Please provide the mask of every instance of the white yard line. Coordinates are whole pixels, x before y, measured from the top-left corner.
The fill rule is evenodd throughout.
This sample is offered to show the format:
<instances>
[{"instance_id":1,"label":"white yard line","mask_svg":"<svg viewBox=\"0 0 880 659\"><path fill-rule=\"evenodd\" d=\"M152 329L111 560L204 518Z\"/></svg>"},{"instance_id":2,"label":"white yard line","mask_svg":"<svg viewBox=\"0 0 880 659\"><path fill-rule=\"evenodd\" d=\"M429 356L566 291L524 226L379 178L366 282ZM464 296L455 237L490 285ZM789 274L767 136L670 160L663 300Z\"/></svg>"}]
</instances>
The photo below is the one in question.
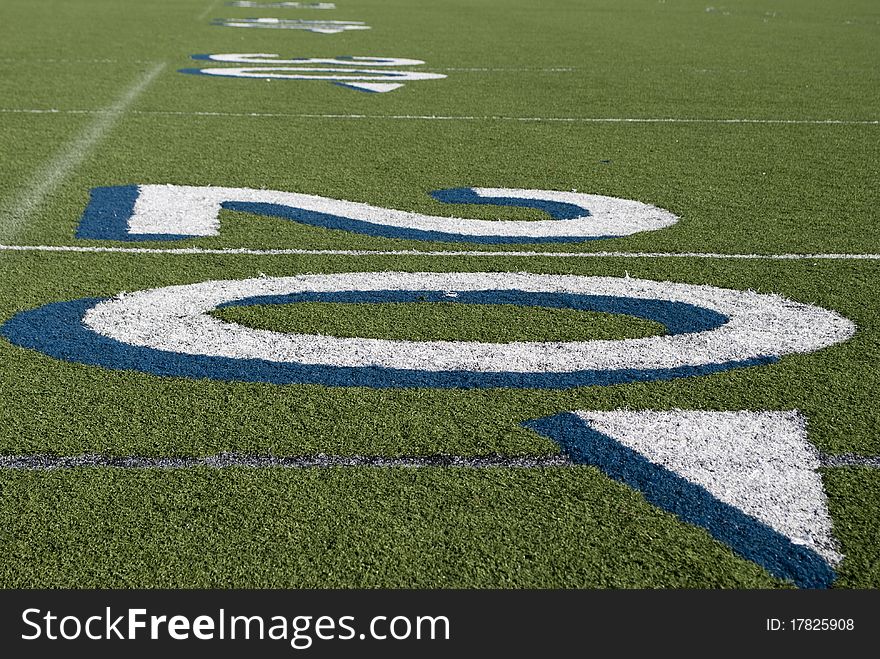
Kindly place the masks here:
<instances>
[{"instance_id":1,"label":"white yard line","mask_svg":"<svg viewBox=\"0 0 880 659\"><path fill-rule=\"evenodd\" d=\"M873 126L880 125L880 119L853 120L828 118L824 119L734 118L686 118L664 117L539 117L488 115L459 115L387 115L341 114L277 113L255 112L134 110L128 113L139 115L167 116L266 118L301 119L354 120L447 121L495 121L504 122L594 124L718 124L741 125L816 125ZM112 108L104 109L11 108L0 108L0 113L27 114L112 114L117 111Z\"/></svg>"},{"instance_id":2,"label":"white yard line","mask_svg":"<svg viewBox=\"0 0 880 659\"><path fill-rule=\"evenodd\" d=\"M219 5L221 0L215 0L204 10L196 17L197 22L198 21L204 20L208 15L210 13Z\"/></svg>"},{"instance_id":3,"label":"white yard line","mask_svg":"<svg viewBox=\"0 0 880 659\"><path fill-rule=\"evenodd\" d=\"M472 457L448 455L387 457L377 456L344 456L320 454L305 456L267 456L232 453L221 453L202 457L158 457L136 456L114 457L97 454L87 454L75 456L23 455L0 456L0 470L42 471L60 469L105 467L129 469L174 469L204 467L219 468L238 467L261 468L299 468L358 467L391 468L395 467L420 468L429 467L506 468L521 468L570 467L574 465L566 456L559 454L530 457L510 457L494 455Z\"/></svg>"},{"instance_id":4,"label":"white yard line","mask_svg":"<svg viewBox=\"0 0 880 659\"><path fill-rule=\"evenodd\" d=\"M880 260L880 254L852 254L836 253L814 254L738 254L683 252L609 252L484 251L474 250L427 251L417 250L341 250L295 249L209 248L188 247L168 248L126 247L63 245L16 245L0 244L0 251L25 252L119 253L128 254L185 255L305 256L397 256L442 257L460 256L465 257L532 257L579 258L683 258L740 260Z\"/></svg>"},{"instance_id":5,"label":"white yard line","mask_svg":"<svg viewBox=\"0 0 880 659\"><path fill-rule=\"evenodd\" d=\"M574 72L578 69L574 67L446 67L434 69L436 70L451 72L528 72Z\"/></svg>"},{"instance_id":6,"label":"white yard line","mask_svg":"<svg viewBox=\"0 0 880 659\"><path fill-rule=\"evenodd\" d=\"M0 206L0 230L8 237L15 236L23 225L48 196L54 193L68 175L85 160L100 141L113 127L129 107L165 67L164 62L153 66L128 87L113 104L104 110L94 113L98 116L84 130L65 146L43 167L35 173L27 186Z\"/></svg>"},{"instance_id":7,"label":"white yard line","mask_svg":"<svg viewBox=\"0 0 880 659\"><path fill-rule=\"evenodd\" d=\"M61 64L145 64L158 63L158 60L128 59L102 58L64 58L60 59L56 58L0 58L0 63L29 64L29 63L38 64L48 63Z\"/></svg>"},{"instance_id":8,"label":"white yard line","mask_svg":"<svg viewBox=\"0 0 880 659\"><path fill-rule=\"evenodd\" d=\"M86 454L74 456L28 455L12 455L0 456L0 470L40 471L83 468L160 469L184 469L201 467L216 468L242 467L249 468L281 468L292 469L358 467L387 468L447 468L452 467L477 469L508 468L534 469L579 466L562 454L550 454L542 456L512 457L494 455L484 456L462 456L446 455L389 457L373 456L344 456L321 454L306 456L267 456L232 453L222 453L203 457L159 457L137 456L114 457L97 454ZM857 467L880 468L880 457L846 454L841 456L820 455L820 464L825 467Z\"/></svg>"},{"instance_id":9,"label":"white yard line","mask_svg":"<svg viewBox=\"0 0 880 659\"><path fill-rule=\"evenodd\" d=\"M587 67L561 65L539 66L513 66L509 67L493 66L447 67L432 67L425 65L427 69L439 71L472 72L500 72L504 73L517 72L567 72L594 71ZM0 62L17 64L34 63L57 63L66 64L89 63L151 63L159 60L150 60L119 58L53 58L31 57L2 57ZM673 71L698 74L717 73L748 74L758 72L748 69L683 67L671 66L658 66L633 69L640 72ZM840 68L834 67L834 74L849 74L874 73L874 68ZM217 8L218 2L201 13L195 20L203 20L212 9Z\"/></svg>"},{"instance_id":10,"label":"white yard line","mask_svg":"<svg viewBox=\"0 0 880 659\"><path fill-rule=\"evenodd\" d=\"M867 467L880 468L880 456L866 456L854 454L850 454L828 455L824 454L820 456L821 465L825 467Z\"/></svg>"}]
</instances>

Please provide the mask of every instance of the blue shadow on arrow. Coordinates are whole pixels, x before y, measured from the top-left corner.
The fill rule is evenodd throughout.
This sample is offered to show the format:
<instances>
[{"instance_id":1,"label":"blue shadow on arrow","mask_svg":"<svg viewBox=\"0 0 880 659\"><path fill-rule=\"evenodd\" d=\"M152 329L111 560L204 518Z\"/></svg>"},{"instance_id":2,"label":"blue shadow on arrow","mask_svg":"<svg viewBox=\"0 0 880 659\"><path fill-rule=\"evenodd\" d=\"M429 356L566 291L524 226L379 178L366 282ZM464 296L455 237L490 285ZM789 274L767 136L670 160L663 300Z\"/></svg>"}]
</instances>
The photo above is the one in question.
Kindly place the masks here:
<instances>
[{"instance_id":1,"label":"blue shadow on arrow","mask_svg":"<svg viewBox=\"0 0 880 659\"><path fill-rule=\"evenodd\" d=\"M707 490L654 463L610 437L595 430L585 421L573 413L566 412L525 422L521 425L556 441L567 456L576 464L596 466L613 479L641 492L649 502L677 516L685 522L705 528L714 537L747 559L756 563L778 578L789 579L802 588L828 588L837 576L826 561L816 552L804 546L795 544L785 536L763 523L715 497Z\"/></svg>"}]
</instances>

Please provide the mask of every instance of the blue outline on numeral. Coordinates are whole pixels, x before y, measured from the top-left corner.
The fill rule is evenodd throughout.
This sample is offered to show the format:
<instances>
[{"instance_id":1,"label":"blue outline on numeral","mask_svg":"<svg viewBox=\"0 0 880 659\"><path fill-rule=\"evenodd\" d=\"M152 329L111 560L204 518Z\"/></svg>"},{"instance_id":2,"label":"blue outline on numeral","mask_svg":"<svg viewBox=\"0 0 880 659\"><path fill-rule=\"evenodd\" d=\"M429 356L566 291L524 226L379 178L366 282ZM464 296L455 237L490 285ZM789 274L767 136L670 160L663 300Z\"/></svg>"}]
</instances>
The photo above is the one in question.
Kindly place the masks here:
<instances>
[{"instance_id":1,"label":"blue outline on numeral","mask_svg":"<svg viewBox=\"0 0 880 659\"><path fill-rule=\"evenodd\" d=\"M220 204L222 209L285 219L316 227L339 230L372 236L412 240L488 244L523 244L564 243L611 238L616 236L585 237L573 236L551 237L495 236L474 236L438 231L429 231L382 225L341 216L272 203L227 201ZM81 239L108 240L131 242L183 240L200 236L173 234L129 234L128 224L139 194L139 187L135 185L96 187L91 190L89 202L80 220L76 236ZM484 204L533 208L541 210L560 221L589 215L589 210L575 205L558 202L500 197L492 198L480 197L470 189L459 188L432 192L434 198L444 203Z\"/></svg>"},{"instance_id":2,"label":"blue outline on numeral","mask_svg":"<svg viewBox=\"0 0 880 659\"><path fill-rule=\"evenodd\" d=\"M97 187L90 190L90 200L80 220L76 236L80 239L111 240L132 242L149 241L167 241L188 239L192 236L176 234L134 234L128 232L128 222L134 211L134 207L139 196L139 185Z\"/></svg>"},{"instance_id":3,"label":"blue outline on numeral","mask_svg":"<svg viewBox=\"0 0 880 659\"><path fill-rule=\"evenodd\" d=\"M539 373L407 370L370 366L347 367L306 365L274 362L266 360L187 355L131 345L105 337L88 329L82 322L85 312L103 300L90 298L50 304L16 315L0 327L0 333L13 343L63 360L115 369L133 370L164 376L282 384L318 384L330 386L358 386L378 388L563 388L612 385L643 381L658 381L702 375L738 368L773 363L779 358L771 356L706 365L656 369L591 370L563 373ZM635 300L597 296L561 296L554 302L551 294L535 294L530 298L535 305L612 311L657 320L678 333L701 331L717 325L721 316L712 311L681 303ZM499 297L490 291L476 293L462 292L459 299L465 303L528 303L529 293L503 291L508 297ZM240 305L306 301L308 296L282 296L278 298L257 296L232 303ZM456 301L445 291L409 292L411 301L418 301L419 296L430 296L431 300ZM371 292L375 299L404 301L401 291ZM340 300L351 294L336 293ZM322 300L333 301L331 294Z\"/></svg>"},{"instance_id":4,"label":"blue outline on numeral","mask_svg":"<svg viewBox=\"0 0 880 659\"><path fill-rule=\"evenodd\" d=\"M430 192L431 196L439 202L450 204L486 205L529 208L536 209L544 212L554 219L561 220L583 218L591 215L589 210L581 206L574 204L549 200L531 199L512 197L496 197L480 196L471 188L452 188Z\"/></svg>"},{"instance_id":5,"label":"blue outline on numeral","mask_svg":"<svg viewBox=\"0 0 880 659\"><path fill-rule=\"evenodd\" d=\"M611 437L593 429L587 421L572 413L567 412L526 422L521 425L556 441L567 456L577 464L596 466L610 477L642 493L647 501L675 515L685 522L705 528L711 535L745 558L758 564L777 577L791 580L801 588L828 588L837 576L824 558L810 548L794 543L787 537L735 507L719 500L706 489L687 480L665 467L658 465Z\"/></svg>"}]
</instances>

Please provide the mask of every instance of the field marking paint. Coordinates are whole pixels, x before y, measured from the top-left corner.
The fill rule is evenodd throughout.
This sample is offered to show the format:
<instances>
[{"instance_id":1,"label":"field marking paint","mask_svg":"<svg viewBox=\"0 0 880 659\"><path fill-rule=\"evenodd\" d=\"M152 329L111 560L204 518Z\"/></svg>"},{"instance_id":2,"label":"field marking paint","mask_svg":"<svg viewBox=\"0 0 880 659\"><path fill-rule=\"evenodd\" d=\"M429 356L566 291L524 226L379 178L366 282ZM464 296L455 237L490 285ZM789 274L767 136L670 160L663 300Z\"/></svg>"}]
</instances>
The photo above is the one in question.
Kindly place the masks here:
<instances>
[{"instance_id":1,"label":"field marking paint","mask_svg":"<svg viewBox=\"0 0 880 659\"><path fill-rule=\"evenodd\" d=\"M75 139L60 150L51 161L35 173L31 180L30 185L0 207L0 228L6 236L15 236L23 225L49 195L55 192L67 176L87 158L98 143L113 127L118 120L153 81L165 67L165 63L159 63L149 69L121 94L118 99L79 134Z\"/></svg>"},{"instance_id":2,"label":"field marking paint","mask_svg":"<svg viewBox=\"0 0 880 659\"><path fill-rule=\"evenodd\" d=\"M201 248L195 247L165 248L86 246L76 245L12 245L0 244L0 251L75 253L98 253L148 255L171 255L288 256L404 256L427 257L450 257L551 258L649 258L653 259L674 258L749 260L880 260L880 254L740 254L655 252L651 253L599 251L595 252L488 251L468 250L433 251L409 250L338 250L304 249Z\"/></svg>"},{"instance_id":3,"label":"field marking paint","mask_svg":"<svg viewBox=\"0 0 880 659\"><path fill-rule=\"evenodd\" d=\"M326 81L346 88L375 93L386 93L402 87L404 82L413 81L446 79L446 74L401 69L372 67L395 67L424 65L424 61L404 58L370 57L305 58L281 59L276 54L258 53L229 53L225 54L204 54L192 55L192 59L226 64L231 63L255 64L259 66L238 67L182 68L178 72L191 75L267 80Z\"/></svg>"},{"instance_id":4,"label":"field marking paint","mask_svg":"<svg viewBox=\"0 0 880 659\"><path fill-rule=\"evenodd\" d=\"M404 86L400 83L364 82L337 82L336 84L339 86L372 93L385 93L393 91ZM411 78L414 79L440 79L432 76L439 76L439 74L423 74L431 77Z\"/></svg>"},{"instance_id":5,"label":"field marking paint","mask_svg":"<svg viewBox=\"0 0 880 659\"><path fill-rule=\"evenodd\" d=\"M205 19L223 0L214 0L210 5L199 14L196 18L197 22Z\"/></svg>"},{"instance_id":6,"label":"field marking paint","mask_svg":"<svg viewBox=\"0 0 880 659\"><path fill-rule=\"evenodd\" d=\"M132 369L157 375L235 381L379 388L495 388L500 387L563 388L665 380L771 363L788 354L812 352L848 340L856 330L853 323L834 312L778 296L709 286L626 278L520 273L358 272L204 282L126 293L112 299L83 299L49 304L16 315L0 327L0 333L13 343L63 360L115 369ZM551 342L410 341L273 332L222 321L209 313L219 307L255 304L293 304L313 301L371 304L389 302L450 302L466 304L504 304L601 311L636 316L664 324L669 334L636 339Z\"/></svg>"},{"instance_id":7,"label":"field marking paint","mask_svg":"<svg viewBox=\"0 0 880 659\"><path fill-rule=\"evenodd\" d=\"M51 63L74 64L145 64L156 63L158 60L120 59L104 58L100 59L74 58L63 59L45 58L0 58L0 63ZM554 67L443 67L435 70L450 72L493 73L541 72L548 73L571 72L580 70L576 67L558 66Z\"/></svg>"},{"instance_id":8,"label":"field marking paint","mask_svg":"<svg viewBox=\"0 0 880 659\"><path fill-rule=\"evenodd\" d=\"M668 211L637 201L576 192L498 188L458 188L435 191L430 195L444 203L536 208L554 219L532 221L510 220L485 220L427 215L314 195L261 189L151 184L94 188L77 230L77 238L131 241L179 240L183 238L215 236L220 234L220 211L224 209L282 218L309 225L370 235L417 240L463 242L488 244L581 242L661 229L675 224L679 218Z\"/></svg>"},{"instance_id":9,"label":"field marking paint","mask_svg":"<svg viewBox=\"0 0 880 659\"><path fill-rule=\"evenodd\" d=\"M846 454L829 455L825 454L820 456L820 460L823 467L836 468L849 467L880 468L880 456L866 456L846 453Z\"/></svg>"},{"instance_id":10,"label":"field marking paint","mask_svg":"<svg viewBox=\"0 0 880 659\"><path fill-rule=\"evenodd\" d=\"M160 60L128 59L102 58L16 58L0 58L0 63L49 63L72 64L151 64L160 63Z\"/></svg>"},{"instance_id":11,"label":"field marking paint","mask_svg":"<svg viewBox=\"0 0 880 659\"><path fill-rule=\"evenodd\" d=\"M464 467L469 468L517 468L534 469L550 467L571 467L575 464L564 454L552 454L543 456L511 457L497 455L473 456L438 455L389 457L356 455L346 456L321 454L298 456L273 456L232 453L222 453L203 457L158 457L136 456L114 457L96 454L71 456L33 455L0 455L0 469L39 471L59 469L106 467L128 469L186 469L200 467L222 468L237 467L260 468L297 468L360 467L391 468L395 467L426 468Z\"/></svg>"},{"instance_id":12,"label":"field marking paint","mask_svg":"<svg viewBox=\"0 0 880 659\"><path fill-rule=\"evenodd\" d=\"M542 123L655 124L782 125L847 126L880 126L880 120L810 119L704 118L643 117L536 117L493 115L476 116L408 115L328 114L252 112L145 110L129 112L138 115L238 118L322 119L335 120L392 120L415 121L486 121ZM9 108L8 108L0 108L0 113L43 114L101 114L113 111L106 109Z\"/></svg>"},{"instance_id":13,"label":"field marking paint","mask_svg":"<svg viewBox=\"0 0 880 659\"><path fill-rule=\"evenodd\" d=\"M336 34L352 30L367 30L372 29L362 21L320 20L294 19L282 19L270 17L260 18L218 18L211 23L216 26L244 28L259 28L301 30L322 34Z\"/></svg>"},{"instance_id":14,"label":"field marking paint","mask_svg":"<svg viewBox=\"0 0 880 659\"><path fill-rule=\"evenodd\" d=\"M279 59L280 55L267 53L219 53L217 54L205 54L191 55L192 59L215 62L228 63L283 65L291 65L320 64L349 67L364 66L375 67L379 66L388 67L414 66L424 65L425 61L415 59L366 56L360 56L325 58L301 58Z\"/></svg>"},{"instance_id":15,"label":"field marking paint","mask_svg":"<svg viewBox=\"0 0 880 659\"><path fill-rule=\"evenodd\" d=\"M513 457L498 455L471 456L441 455L388 457L359 455L347 456L322 454L283 456L225 452L213 455L198 457L126 456L116 457L99 454L83 454L71 456L61 456L45 454L13 455L0 455L0 470L40 471L89 468L140 469L188 469L201 467L218 468L240 467L257 469L270 468L303 469L335 467L410 468L438 468L457 467L477 469L510 468L537 469L583 467L564 453L535 456ZM820 466L832 468L851 467L880 468L880 457L850 456L842 463L841 456L820 455Z\"/></svg>"},{"instance_id":16,"label":"field marking paint","mask_svg":"<svg viewBox=\"0 0 880 659\"><path fill-rule=\"evenodd\" d=\"M556 73L559 72L573 72L579 69L575 67L483 67L446 67L438 70L453 72L548 72Z\"/></svg>"},{"instance_id":17,"label":"field marking paint","mask_svg":"<svg viewBox=\"0 0 880 659\"><path fill-rule=\"evenodd\" d=\"M243 0L226 2L227 6L246 8L275 8L298 9L306 9L327 10L336 8L335 3L321 2L296 2L292 1L270 2L262 2Z\"/></svg>"},{"instance_id":18,"label":"field marking paint","mask_svg":"<svg viewBox=\"0 0 880 659\"><path fill-rule=\"evenodd\" d=\"M690 523L702 527L742 556L761 565L777 577L793 580L799 587L828 587L835 578L834 568L843 558L833 537L825 492L818 470L820 463L818 453L807 438L805 419L797 412L632 411L617 410L608 412L572 411L530 421L522 425L555 440L574 462L598 467L608 476L642 493L648 501Z\"/></svg>"},{"instance_id":19,"label":"field marking paint","mask_svg":"<svg viewBox=\"0 0 880 659\"><path fill-rule=\"evenodd\" d=\"M552 73L591 70L584 67L564 65L549 65L545 66L483 66L461 67L445 67L438 70L482 73L491 72L507 73L512 72L543 72ZM143 63L153 63L159 60L153 60L108 58L44 58L22 57L0 57L0 63ZM749 70L721 69L696 69L683 67L676 70L681 72L703 74L709 72L740 73L749 73ZM845 69L835 68L835 73L862 73L875 72L870 68L851 68ZM647 72L654 71L654 68L647 67L640 70Z\"/></svg>"}]
</instances>

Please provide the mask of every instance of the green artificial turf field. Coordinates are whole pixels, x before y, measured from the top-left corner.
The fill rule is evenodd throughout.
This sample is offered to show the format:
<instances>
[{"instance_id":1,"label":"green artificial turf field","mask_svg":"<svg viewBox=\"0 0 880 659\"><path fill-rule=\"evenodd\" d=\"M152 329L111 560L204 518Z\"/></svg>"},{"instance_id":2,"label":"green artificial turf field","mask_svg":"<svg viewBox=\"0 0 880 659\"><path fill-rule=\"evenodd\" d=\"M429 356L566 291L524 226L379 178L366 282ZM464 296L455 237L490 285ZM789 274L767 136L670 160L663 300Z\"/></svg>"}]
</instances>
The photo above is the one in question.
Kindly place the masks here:
<instances>
[{"instance_id":1,"label":"green artificial turf field","mask_svg":"<svg viewBox=\"0 0 880 659\"><path fill-rule=\"evenodd\" d=\"M0 542L0 587L660 587L880 587L880 280L878 50L880 7L869 0L731 0L719 6L688 0L339 0L333 10L235 7L209 0L4 0L0 5ZM477 239L466 229L500 220L519 227L574 226L604 217L583 195L633 200L674 214L672 225L577 239ZM643 415L619 428L568 426L564 437L527 423L573 412L670 414L660 431ZM303 21L360 21L370 29L322 32L213 24L248 17ZM193 74L193 70L273 67L324 79L265 79ZM204 206L220 221L201 234L192 227L212 188L236 189ZM551 352L588 342L582 367L554 366ZM223 54L323 60L282 64L192 58ZM354 69L367 71L374 91L342 85ZM316 207L307 212L279 193L309 195ZM386 208L416 215L385 226ZM394 78L402 71L438 73L438 79ZM138 213L165 228L135 230ZM411 217L445 228L418 234ZM420 60L403 65L343 57ZM245 280L252 291L219 299ZM473 292L455 273L476 273ZM740 331L710 348L712 335ZM523 190L547 193L523 203ZM288 350L285 337L307 337Z\"/></svg>"}]
</instances>

